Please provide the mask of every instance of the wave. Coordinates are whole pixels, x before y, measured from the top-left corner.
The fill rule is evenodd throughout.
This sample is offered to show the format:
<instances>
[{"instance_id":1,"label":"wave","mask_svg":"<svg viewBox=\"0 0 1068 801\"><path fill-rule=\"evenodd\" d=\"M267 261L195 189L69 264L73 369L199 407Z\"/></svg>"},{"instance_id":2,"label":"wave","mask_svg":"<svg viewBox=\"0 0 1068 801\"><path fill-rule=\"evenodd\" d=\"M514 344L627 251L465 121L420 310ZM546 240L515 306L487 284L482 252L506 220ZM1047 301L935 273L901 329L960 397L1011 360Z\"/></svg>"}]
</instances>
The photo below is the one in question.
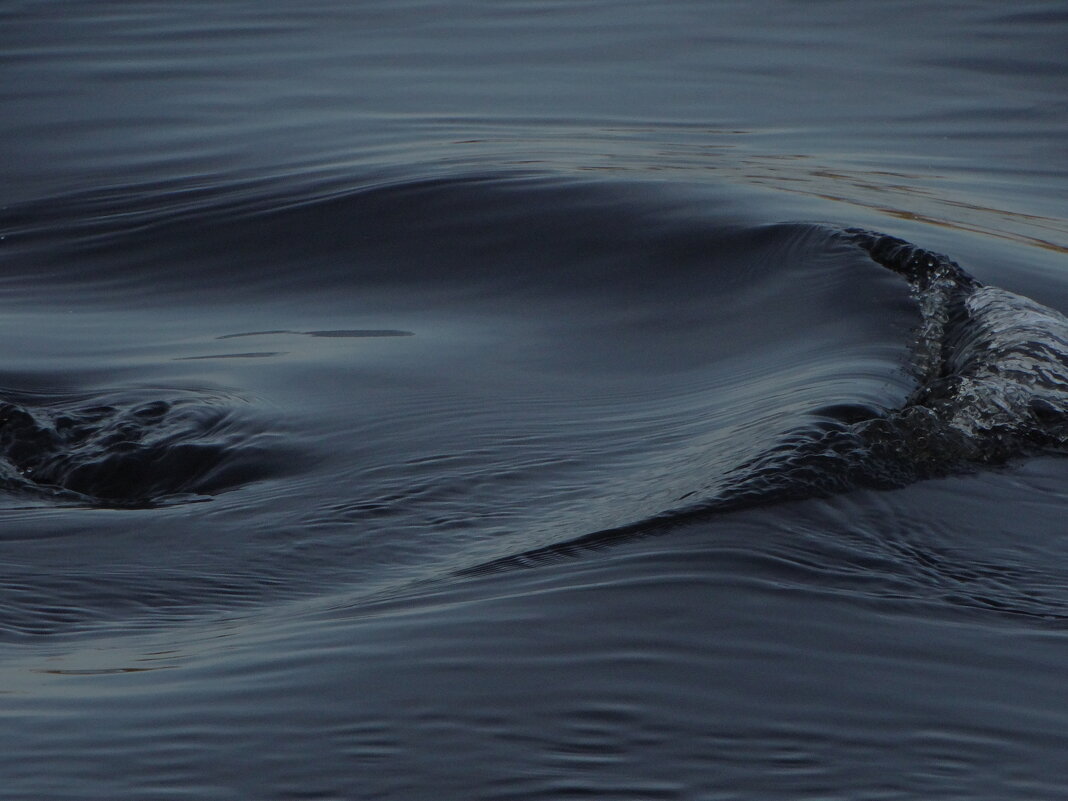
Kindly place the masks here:
<instances>
[{"instance_id":1,"label":"wave","mask_svg":"<svg viewBox=\"0 0 1068 801\"><path fill-rule=\"evenodd\" d=\"M855 229L799 224L751 227L719 223L703 233L694 226L697 199L659 194L640 184L629 190L521 174L508 174L286 189L237 185L177 197L159 188L116 201L113 193L66 199L49 207L8 210L5 226L15 244L36 232L83 231L75 248L50 246L63 268L52 270L50 292L84 300L93 281L134 304L151 288L153 304L171 297L168 285L199 300L225 277L250 297L291 290L352 300L359 294L382 290L391 302L402 294L453 314L463 305L522 315L541 304L561 318L576 298L611 311L587 311L590 320L617 327L617 339L634 338L635 319L652 318L669 306L680 324L643 325L666 344L642 348L664 354L686 323L694 327L681 358L705 358L701 336L714 337L721 351L732 326L739 340L751 344L810 322L778 295L817 279L825 261L842 268L841 248L848 247L906 278L920 323L909 347L916 389L901 407L888 411L878 403L845 401L807 410L815 425L788 431L777 445L680 494L689 497L714 484L717 489L693 508L722 508L863 486L898 486L968 464L1003 461L1032 447L1062 447L1068 338L1064 317L1015 294L982 285L951 260L890 236ZM5 488L66 493L97 503L151 503L186 493L209 493L246 482L240 476L271 472L239 454L242 439L256 439L237 422L238 412L188 397L108 400L87 397L81 406L62 399L21 405L9 396L0 428ZM762 319L758 328L722 312L719 328L709 328L700 299L704 293L725 295L724 306L748 307ZM851 324L861 328L858 305L844 296L858 279L844 279L840 288L817 299L816 314L852 314ZM282 356L279 350L178 355L177 361ZM409 330L352 328L349 337L411 335ZM9 289L36 292L41 281L9 275ZM649 259L667 266L667 275L648 270ZM309 331L311 337L341 336L333 332ZM823 339L849 335L847 325ZM257 335L295 333L276 328ZM797 265L820 262L819 271ZM775 263L775 274L759 274Z\"/></svg>"},{"instance_id":2,"label":"wave","mask_svg":"<svg viewBox=\"0 0 1068 801\"><path fill-rule=\"evenodd\" d=\"M906 278L922 320L912 343L912 368L919 384L900 409L870 417L870 409L849 405L813 410L820 423L792 433L775 447L730 471L718 496L646 519L489 562L463 572L478 573L514 566L525 566L665 530L696 519L738 510L866 488L887 490L985 465L999 465L1028 454L1068 452L1068 317L1028 298L980 283L956 262L898 238L861 229L834 229L834 236L866 252L874 262Z\"/></svg>"},{"instance_id":3,"label":"wave","mask_svg":"<svg viewBox=\"0 0 1068 801\"><path fill-rule=\"evenodd\" d=\"M411 579L539 561L729 512L863 488L893 488L1066 445L1068 322L1055 311L977 281L950 259L880 233L817 224L753 224L711 190L505 175L337 186L318 195L244 189L161 209L102 198L21 211L6 246L5 300L13 311L43 308L18 335L51 337L55 308L71 309L90 340L84 351L56 356L60 336L35 349L41 360L12 353L5 365L0 420L0 489L23 505L141 510L158 520L156 508L220 498L174 511L173 532L192 527L223 543L219 574L243 576L219 598L266 598L324 583L323 575L376 592ZM251 531L269 532L294 553L252 559ZM35 516L32 537L70 529L78 514ZM123 577L122 590L136 596L142 577ZM246 397L269 398L269 411L258 410ZM71 366L85 367L94 377L82 384ZM142 589L155 597L155 577L146 574ZM64 391L28 392L40 382ZM193 603L210 608L210 588ZM86 567L95 581L106 567Z\"/></svg>"}]
</instances>

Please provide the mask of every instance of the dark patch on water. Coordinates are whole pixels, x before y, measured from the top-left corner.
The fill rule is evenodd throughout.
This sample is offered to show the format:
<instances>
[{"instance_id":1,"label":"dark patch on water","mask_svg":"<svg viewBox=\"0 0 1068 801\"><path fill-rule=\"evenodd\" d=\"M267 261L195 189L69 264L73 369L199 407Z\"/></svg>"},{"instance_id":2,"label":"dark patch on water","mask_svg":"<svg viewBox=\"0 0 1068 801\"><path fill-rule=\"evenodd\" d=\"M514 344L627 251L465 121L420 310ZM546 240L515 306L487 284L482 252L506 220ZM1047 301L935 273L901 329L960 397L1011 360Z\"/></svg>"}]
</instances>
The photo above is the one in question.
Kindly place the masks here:
<instances>
[{"instance_id":1,"label":"dark patch on water","mask_svg":"<svg viewBox=\"0 0 1068 801\"><path fill-rule=\"evenodd\" d=\"M245 337L276 335L300 335L321 338L367 338L400 337L414 336L414 332L401 330L381 329L341 329L339 330L305 331L277 330L261 331L223 335L216 338L221 340Z\"/></svg>"},{"instance_id":2,"label":"dark patch on water","mask_svg":"<svg viewBox=\"0 0 1068 801\"><path fill-rule=\"evenodd\" d=\"M276 357L285 354L285 352L279 351L268 351L264 352L256 352L234 353L204 355L198 356L174 357L173 361L188 361L218 359L239 359Z\"/></svg>"},{"instance_id":3,"label":"dark patch on water","mask_svg":"<svg viewBox=\"0 0 1068 801\"><path fill-rule=\"evenodd\" d=\"M164 399L146 399L146 392L127 393L113 392L94 397L33 398L32 402L9 400L0 405L0 486L4 491L67 503L122 507L145 507L213 495L277 473L278 464L261 433L241 411L241 404L225 396L186 392L167 392Z\"/></svg>"}]
</instances>

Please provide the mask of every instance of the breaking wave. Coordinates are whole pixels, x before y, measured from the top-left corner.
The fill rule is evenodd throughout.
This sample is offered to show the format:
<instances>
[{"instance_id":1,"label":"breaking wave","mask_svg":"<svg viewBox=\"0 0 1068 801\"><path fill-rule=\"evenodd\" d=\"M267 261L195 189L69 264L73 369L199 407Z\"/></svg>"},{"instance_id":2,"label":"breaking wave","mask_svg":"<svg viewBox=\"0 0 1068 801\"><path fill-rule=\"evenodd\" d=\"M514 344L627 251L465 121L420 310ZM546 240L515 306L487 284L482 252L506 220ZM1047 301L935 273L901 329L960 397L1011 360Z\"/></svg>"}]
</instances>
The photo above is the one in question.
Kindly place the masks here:
<instances>
[{"instance_id":1,"label":"breaking wave","mask_svg":"<svg viewBox=\"0 0 1068 801\"><path fill-rule=\"evenodd\" d=\"M918 385L900 409L874 415L869 407L845 404L814 410L815 425L791 433L775 447L729 471L720 494L636 523L617 527L481 565L472 572L533 563L657 531L707 515L865 488L892 489L984 465L1001 465L1014 458L1040 452L1064 452L1068 447L1068 317L1028 298L980 283L956 262L895 237L849 227L833 232L835 237L864 250L878 264L905 277L922 320L911 344L911 369Z\"/></svg>"}]
</instances>

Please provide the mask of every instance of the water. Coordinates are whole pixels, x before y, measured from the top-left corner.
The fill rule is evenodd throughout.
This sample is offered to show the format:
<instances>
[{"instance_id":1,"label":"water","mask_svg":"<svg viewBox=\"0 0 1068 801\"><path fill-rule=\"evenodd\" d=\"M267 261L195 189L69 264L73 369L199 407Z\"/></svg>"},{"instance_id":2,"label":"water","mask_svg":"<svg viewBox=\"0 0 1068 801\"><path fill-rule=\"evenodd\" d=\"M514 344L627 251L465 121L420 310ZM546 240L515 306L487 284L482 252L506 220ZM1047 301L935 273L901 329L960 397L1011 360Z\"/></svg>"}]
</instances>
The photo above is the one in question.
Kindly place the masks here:
<instances>
[{"instance_id":1,"label":"water","mask_svg":"<svg viewBox=\"0 0 1068 801\"><path fill-rule=\"evenodd\" d=\"M78 3L31 0L0 9L0 271L4 356L0 364L0 797L19 799L663 798L668 799L1061 799L1068 789L1065 491L1068 379L1064 123L1068 18L1060 4L618 3Z\"/></svg>"}]
</instances>

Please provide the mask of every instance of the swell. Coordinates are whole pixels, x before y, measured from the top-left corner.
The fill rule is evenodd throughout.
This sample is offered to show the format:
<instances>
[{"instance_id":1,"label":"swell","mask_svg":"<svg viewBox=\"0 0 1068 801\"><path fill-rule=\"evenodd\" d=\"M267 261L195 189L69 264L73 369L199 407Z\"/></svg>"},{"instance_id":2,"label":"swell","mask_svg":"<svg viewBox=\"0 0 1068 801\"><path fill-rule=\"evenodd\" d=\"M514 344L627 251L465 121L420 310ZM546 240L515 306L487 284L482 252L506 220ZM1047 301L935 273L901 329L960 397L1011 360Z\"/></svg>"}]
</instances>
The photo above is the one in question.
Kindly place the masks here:
<instances>
[{"instance_id":1,"label":"swell","mask_svg":"<svg viewBox=\"0 0 1068 801\"><path fill-rule=\"evenodd\" d=\"M107 304L118 295L144 305L230 301L237 285L245 302L272 300L282 295L323 299L328 292L363 293L405 285L454 300L458 297L530 298L656 286L662 276L625 258L627 253L643 249L660 234L670 234L676 252L663 254L673 275L687 270L694 250L714 248L718 233L737 221L720 219L708 196L687 196L650 182L604 182L519 171L439 176L429 175L298 176L260 181L231 176L212 184L132 186L66 196L0 209L0 256L10 261L2 282L8 297L35 303L55 301L57 294L70 304ZM701 217L714 223L704 230L691 224Z\"/></svg>"},{"instance_id":2,"label":"swell","mask_svg":"<svg viewBox=\"0 0 1068 801\"><path fill-rule=\"evenodd\" d=\"M1064 453L1068 448L1068 318L1027 298L979 282L951 259L891 236L849 227L835 232L835 237L865 251L875 263L904 277L922 317L910 349L917 387L900 409L872 416L870 408L848 405L815 410L816 423L791 434L773 448L729 471L717 496L645 519L481 564L462 573L477 574L550 561L744 509L865 489L892 490L920 481L987 466L1002 465L1015 458L1040 453Z\"/></svg>"},{"instance_id":3,"label":"swell","mask_svg":"<svg viewBox=\"0 0 1068 801\"><path fill-rule=\"evenodd\" d=\"M43 322L57 306L105 311L117 332L124 323L138 339L164 321L184 320L177 336L197 346L157 348L172 365L142 361L164 385L182 368L216 368L206 360L242 359L274 367L296 331L318 338L416 333L417 344L467 370L467 358L432 339L443 318L478 347L500 335L502 351L525 371L501 389L525 415L517 423L582 452L599 453L606 435L609 457L648 466L645 487L660 483L627 517L641 517L685 492L699 492L724 472L720 459L699 455L706 417L730 418L722 429L755 428L762 443L780 429L712 397L689 402L711 385L727 398L745 395L746 376L773 383L768 363L794 356L784 333L812 322L809 309L789 308L779 287L793 283L814 288L804 298L828 310L844 299L844 290L826 278L848 268L826 251L825 233L806 226L732 225L707 202L640 182L604 184L565 178L510 173L416 180L362 179L336 183L232 182L212 188L160 186L101 192L6 210L3 222L6 308L44 309ZM8 489L104 504L137 504L240 485L219 465L257 463L240 452L257 432L243 403L223 404L191 394L113 393L111 400L75 385L76 398L7 395L7 416L0 423ZM841 313L862 329L864 359L883 346L898 319L857 302ZM628 444L621 424L598 419L588 398L600 394L607 413L641 426L642 439ZM423 386L424 376L383 362L381 375ZM216 347L237 332L265 337L263 346ZM820 381L839 380L833 355L814 366ZM694 432L684 476L673 444ZM560 423L589 422L589 437L572 437ZM495 374L474 369L471 385L502 382ZM830 342L848 328L840 321L819 334ZM870 380L859 398L882 403ZM729 329L764 317L740 338ZM506 403L489 407L490 416L511 416ZM350 420L339 420L338 436L354 431ZM45 370L56 349L39 348ZM753 369L753 348L769 358ZM91 362L110 383L107 363ZM219 383L235 380L220 364ZM728 298L716 310L712 293ZM807 342L804 360L820 346ZM736 379L730 361L745 366ZM558 382L540 382L538 369ZM127 321L113 313L133 309ZM546 462L560 454L536 454Z\"/></svg>"},{"instance_id":4,"label":"swell","mask_svg":"<svg viewBox=\"0 0 1068 801\"><path fill-rule=\"evenodd\" d=\"M23 225L14 245L57 267L44 281L30 269L8 271L8 288L40 294L45 303L170 304L200 326L182 335L212 343L242 337L294 337L323 343L377 337L422 347L420 362L368 356L359 371L350 352L322 361L323 404L308 412L291 405L272 420L258 419L239 394L154 389L43 395L5 392L0 437L0 489L42 502L130 509L199 499L285 472L278 499L258 497L257 520L274 532L281 518L310 540L338 536L338 562L355 573L406 560L436 574L491 554L519 552L473 570L536 562L746 508L870 487L884 489L1064 446L1066 321L1054 311L976 281L950 259L878 233L809 225L741 224L706 200L658 194L647 185L597 184L508 175L344 186L310 195L252 191L153 210L78 203ZM223 359L259 354L281 383L291 383L324 352L308 349L282 365L270 351L208 353L168 350L160 385L177 365L211 369ZM288 414L314 423L323 452L316 466L293 465L277 446ZM323 569L305 556L242 577L244 589L264 579L297 585L297 573ZM285 313L235 322L266 293ZM48 237L82 211L88 222L53 250ZM243 520L212 532L235 539L233 562L244 561ZM313 312L301 320L286 317L298 292L311 299ZM464 338L434 340L442 319L459 330ZM372 396L386 400L365 410L342 399ZM912 352L911 381L898 375L905 353ZM594 531L561 543L560 532ZM201 309L223 298L225 314ZM240 383L241 365L220 374ZM325 308L345 310L326 325ZM904 329L918 320L908 348Z\"/></svg>"}]
</instances>

